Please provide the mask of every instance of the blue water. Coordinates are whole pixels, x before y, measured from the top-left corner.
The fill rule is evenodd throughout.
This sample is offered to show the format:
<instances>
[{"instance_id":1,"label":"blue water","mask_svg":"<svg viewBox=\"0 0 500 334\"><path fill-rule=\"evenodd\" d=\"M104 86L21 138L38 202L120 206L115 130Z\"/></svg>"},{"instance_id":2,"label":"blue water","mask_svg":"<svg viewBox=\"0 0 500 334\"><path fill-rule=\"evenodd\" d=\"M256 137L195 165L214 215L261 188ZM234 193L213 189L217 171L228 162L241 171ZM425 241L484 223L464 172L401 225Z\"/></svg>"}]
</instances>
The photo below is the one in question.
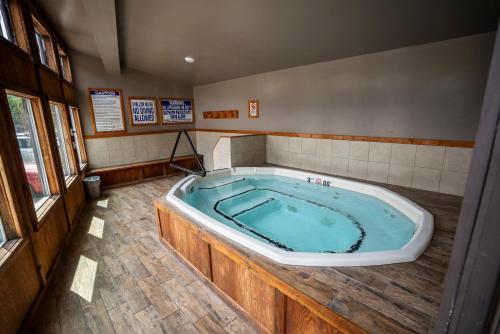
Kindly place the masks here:
<instances>
[{"instance_id":1,"label":"blue water","mask_svg":"<svg viewBox=\"0 0 500 334\"><path fill-rule=\"evenodd\" d=\"M195 185L190 193L184 196L183 200L213 218L246 234L285 250L301 252L316 252L349 253L401 249L412 237L416 226L408 217L391 206L374 197L344 189L320 185L292 178L270 175L239 175L205 179Z\"/></svg>"}]
</instances>

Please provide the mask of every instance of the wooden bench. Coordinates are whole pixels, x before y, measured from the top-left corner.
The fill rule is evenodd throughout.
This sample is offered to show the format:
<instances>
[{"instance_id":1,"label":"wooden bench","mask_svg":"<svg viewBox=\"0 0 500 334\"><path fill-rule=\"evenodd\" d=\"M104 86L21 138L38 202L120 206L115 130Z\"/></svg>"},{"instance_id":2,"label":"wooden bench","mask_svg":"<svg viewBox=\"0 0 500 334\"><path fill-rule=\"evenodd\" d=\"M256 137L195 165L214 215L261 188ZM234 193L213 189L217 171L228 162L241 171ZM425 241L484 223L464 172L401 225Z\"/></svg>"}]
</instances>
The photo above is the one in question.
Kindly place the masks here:
<instances>
[{"instance_id":1,"label":"wooden bench","mask_svg":"<svg viewBox=\"0 0 500 334\"><path fill-rule=\"evenodd\" d=\"M110 167L92 169L86 172L86 176L101 176L101 188L108 188L127 185L164 177L180 174L181 172L169 166L170 159L160 159L162 160L157 160L140 163L122 165ZM177 165L190 169L198 169L197 163L194 155L189 155L173 158ZM203 161L203 156L199 154L201 161Z\"/></svg>"}]
</instances>

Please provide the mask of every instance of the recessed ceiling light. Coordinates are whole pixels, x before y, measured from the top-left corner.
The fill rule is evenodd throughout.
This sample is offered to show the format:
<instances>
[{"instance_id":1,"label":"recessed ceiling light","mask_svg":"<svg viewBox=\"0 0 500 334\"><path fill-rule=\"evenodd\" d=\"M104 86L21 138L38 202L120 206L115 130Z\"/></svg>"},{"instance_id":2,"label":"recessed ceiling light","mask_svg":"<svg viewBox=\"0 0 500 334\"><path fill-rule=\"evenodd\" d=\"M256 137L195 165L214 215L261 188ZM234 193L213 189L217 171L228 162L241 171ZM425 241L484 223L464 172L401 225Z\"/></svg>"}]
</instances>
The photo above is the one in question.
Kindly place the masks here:
<instances>
[{"instance_id":1,"label":"recessed ceiling light","mask_svg":"<svg viewBox=\"0 0 500 334\"><path fill-rule=\"evenodd\" d=\"M186 56L184 59L186 62L192 64L190 63L194 63L195 59L194 58L190 56Z\"/></svg>"}]
</instances>

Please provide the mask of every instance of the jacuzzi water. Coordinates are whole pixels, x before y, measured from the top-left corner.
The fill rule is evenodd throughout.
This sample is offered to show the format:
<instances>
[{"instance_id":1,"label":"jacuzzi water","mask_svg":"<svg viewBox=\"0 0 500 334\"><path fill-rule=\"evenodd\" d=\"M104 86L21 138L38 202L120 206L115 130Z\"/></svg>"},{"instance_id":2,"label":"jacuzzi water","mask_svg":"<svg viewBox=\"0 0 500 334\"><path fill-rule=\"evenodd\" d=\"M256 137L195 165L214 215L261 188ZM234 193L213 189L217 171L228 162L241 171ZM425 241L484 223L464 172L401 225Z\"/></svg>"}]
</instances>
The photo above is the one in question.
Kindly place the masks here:
<instances>
[{"instance_id":1,"label":"jacuzzi water","mask_svg":"<svg viewBox=\"0 0 500 334\"><path fill-rule=\"evenodd\" d=\"M172 187L166 197L169 203L192 221L236 243L282 264L314 266L356 266L377 265L413 261L423 252L432 238L433 218L431 214L408 199L382 187L361 182L307 172L273 167L239 167L211 172L205 177L187 176Z\"/></svg>"},{"instance_id":2,"label":"jacuzzi water","mask_svg":"<svg viewBox=\"0 0 500 334\"><path fill-rule=\"evenodd\" d=\"M234 175L199 182L190 193L182 197L185 202L214 218L253 237L289 251L308 252L345 253L377 251L397 249L401 248L412 238L416 225L405 215L386 203L374 197L345 189L329 187L287 177L272 175Z\"/></svg>"}]
</instances>

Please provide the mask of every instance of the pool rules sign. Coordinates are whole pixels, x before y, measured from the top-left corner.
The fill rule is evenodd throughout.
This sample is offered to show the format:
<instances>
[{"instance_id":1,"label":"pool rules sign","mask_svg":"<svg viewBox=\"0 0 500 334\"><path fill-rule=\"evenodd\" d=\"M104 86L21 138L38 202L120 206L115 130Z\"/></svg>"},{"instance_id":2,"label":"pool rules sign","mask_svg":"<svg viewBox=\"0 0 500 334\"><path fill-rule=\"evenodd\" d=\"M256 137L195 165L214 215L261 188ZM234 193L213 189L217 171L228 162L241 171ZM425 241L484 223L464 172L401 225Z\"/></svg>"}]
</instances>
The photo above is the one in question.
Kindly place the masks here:
<instances>
[{"instance_id":1,"label":"pool rules sign","mask_svg":"<svg viewBox=\"0 0 500 334\"><path fill-rule=\"evenodd\" d=\"M129 106L131 114L131 124L135 126L140 125L150 125L158 123L157 106L156 99L151 97L129 97Z\"/></svg>"},{"instance_id":2,"label":"pool rules sign","mask_svg":"<svg viewBox=\"0 0 500 334\"><path fill-rule=\"evenodd\" d=\"M164 99L161 99L161 106L163 118L163 124L193 123L194 121L194 108L192 99L178 98L168 98Z\"/></svg>"}]
</instances>

